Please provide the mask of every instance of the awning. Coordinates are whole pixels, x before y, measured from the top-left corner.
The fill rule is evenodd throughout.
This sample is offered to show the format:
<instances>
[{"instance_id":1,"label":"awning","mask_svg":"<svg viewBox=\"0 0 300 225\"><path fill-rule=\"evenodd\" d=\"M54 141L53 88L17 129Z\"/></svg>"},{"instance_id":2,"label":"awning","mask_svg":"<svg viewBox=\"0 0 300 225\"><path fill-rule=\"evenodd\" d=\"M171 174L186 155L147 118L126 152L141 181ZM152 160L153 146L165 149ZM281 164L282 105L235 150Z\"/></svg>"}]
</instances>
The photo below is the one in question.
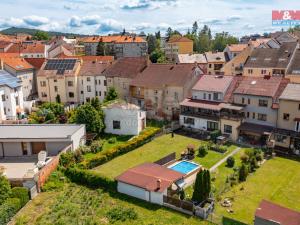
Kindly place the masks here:
<instances>
[{"instance_id":1,"label":"awning","mask_svg":"<svg viewBox=\"0 0 300 225\"><path fill-rule=\"evenodd\" d=\"M243 110L244 107L230 104L226 103L223 103L219 106L225 109L229 109L239 111Z\"/></svg>"},{"instance_id":2,"label":"awning","mask_svg":"<svg viewBox=\"0 0 300 225\"><path fill-rule=\"evenodd\" d=\"M240 125L239 129L242 131L251 132L256 133L262 135L266 132L272 132L274 128L270 126L262 125L251 123L244 123Z\"/></svg>"}]
</instances>

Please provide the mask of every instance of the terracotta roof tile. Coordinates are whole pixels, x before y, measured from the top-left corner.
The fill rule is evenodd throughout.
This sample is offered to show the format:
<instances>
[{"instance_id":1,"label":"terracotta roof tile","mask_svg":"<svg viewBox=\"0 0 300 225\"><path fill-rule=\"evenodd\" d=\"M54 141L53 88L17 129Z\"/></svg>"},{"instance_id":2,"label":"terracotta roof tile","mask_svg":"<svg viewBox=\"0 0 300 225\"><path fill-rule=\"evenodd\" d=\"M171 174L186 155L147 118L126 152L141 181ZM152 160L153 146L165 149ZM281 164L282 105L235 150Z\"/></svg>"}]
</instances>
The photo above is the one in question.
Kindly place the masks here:
<instances>
[{"instance_id":1,"label":"terracotta roof tile","mask_svg":"<svg viewBox=\"0 0 300 225\"><path fill-rule=\"evenodd\" d=\"M215 62L225 63L226 61L225 53L223 52L206 52L205 55L208 63L217 63Z\"/></svg>"},{"instance_id":2,"label":"terracotta roof tile","mask_svg":"<svg viewBox=\"0 0 300 225\"><path fill-rule=\"evenodd\" d=\"M36 69L39 70L42 66L46 59L44 58L23 58Z\"/></svg>"},{"instance_id":3,"label":"terracotta roof tile","mask_svg":"<svg viewBox=\"0 0 300 225\"><path fill-rule=\"evenodd\" d=\"M140 86L150 88L162 88L167 85L172 86L176 86L180 87L184 86L189 79L191 79L192 75L196 68L195 64L151 64L141 73L132 81L131 85L136 86ZM198 67L200 71L198 76L203 75L203 71Z\"/></svg>"},{"instance_id":4,"label":"terracotta roof tile","mask_svg":"<svg viewBox=\"0 0 300 225\"><path fill-rule=\"evenodd\" d=\"M84 61L92 61L107 62L113 62L114 60L114 56L66 56L64 55L59 58L75 58L82 59Z\"/></svg>"},{"instance_id":5,"label":"terracotta roof tile","mask_svg":"<svg viewBox=\"0 0 300 225\"><path fill-rule=\"evenodd\" d=\"M19 58L13 57L15 58L3 58L4 63L10 67L18 71L26 70L35 68L25 60L23 58Z\"/></svg>"},{"instance_id":6,"label":"terracotta roof tile","mask_svg":"<svg viewBox=\"0 0 300 225\"><path fill-rule=\"evenodd\" d=\"M110 66L110 63L104 63L97 61L83 61L79 75L82 76L92 76L101 75L101 74L104 70Z\"/></svg>"},{"instance_id":7,"label":"terracotta roof tile","mask_svg":"<svg viewBox=\"0 0 300 225\"><path fill-rule=\"evenodd\" d=\"M167 188L173 183L180 179L184 177L184 174L175 171L163 166L157 164L151 163L145 163L129 169L117 177L116 176L116 180L121 182L142 188L149 191L163 192ZM160 180L161 182L160 188L157 188L157 181Z\"/></svg>"},{"instance_id":8,"label":"terracotta roof tile","mask_svg":"<svg viewBox=\"0 0 300 225\"><path fill-rule=\"evenodd\" d=\"M109 67L103 72L104 75L108 77L115 77L130 78L134 78L147 67L148 62L148 58L146 57L125 57L118 60Z\"/></svg>"},{"instance_id":9,"label":"terracotta roof tile","mask_svg":"<svg viewBox=\"0 0 300 225\"><path fill-rule=\"evenodd\" d=\"M259 218L261 218L268 221L272 221L273 224L275 222L282 225L300 225L300 212L295 211L281 206L270 202L265 200L263 200L260 204L256 211L255 216Z\"/></svg>"},{"instance_id":10,"label":"terracotta roof tile","mask_svg":"<svg viewBox=\"0 0 300 225\"><path fill-rule=\"evenodd\" d=\"M109 43L113 42L118 43L128 43L132 42L137 43L143 43L147 42L142 38L137 36L130 36L126 35L122 36L121 35L117 36L111 35L113 36L101 36L85 37L80 40L86 43L93 43L103 41L101 42Z\"/></svg>"},{"instance_id":11,"label":"terracotta roof tile","mask_svg":"<svg viewBox=\"0 0 300 225\"><path fill-rule=\"evenodd\" d=\"M246 48L247 48L248 45L246 44L230 44L232 45L228 45L229 50L232 52L240 52L244 50Z\"/></svg>"},{"instance_id":12,"label":"terracotta roof tile","mask_svg":"<svg viewBox=\"0 0 300 225\"><path fill-rule=\"evenodd\" d=\"M28 44L24 43L20 44L19 43L15 43L6 51L9 53L21 53L25 54L36 53L44 54L45 52L45 44L39 43L33 43Z\"/></svg>"},{"instance_id":13,"label":"terracotta roof tile","mask_svg":"<svg viewBox=\"0 0 300 225\"><path fill-rule=\"evenodd\" d=\"M194 90L205 91L216 92L220 92L225 93L228 88L233 80L233 76L221 76L207 75L203 75L192 89Z\"/></svg>"}]
</instances>

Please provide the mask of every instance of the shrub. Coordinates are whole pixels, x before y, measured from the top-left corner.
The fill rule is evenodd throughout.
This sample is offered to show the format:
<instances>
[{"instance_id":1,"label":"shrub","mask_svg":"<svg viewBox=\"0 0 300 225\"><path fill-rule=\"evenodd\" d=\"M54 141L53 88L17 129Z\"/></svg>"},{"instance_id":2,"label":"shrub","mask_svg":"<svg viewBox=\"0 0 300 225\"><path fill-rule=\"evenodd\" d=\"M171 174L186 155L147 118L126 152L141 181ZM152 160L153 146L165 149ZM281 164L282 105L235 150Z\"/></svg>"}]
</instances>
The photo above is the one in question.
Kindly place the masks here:
<instances>
[{"instance_id":1,"label":"shrub","mask_svg":"<svg viewBox=\"0 0 300 225\"><path fill-rule=\"evenodd\" d=\"M16 198L8 198L0 207L0 225L4 225L8 223L12 217L16 214L21 207L21 203L20 199Z\"/></svg>"},{"instance_id":2,"label":"shrub","mask_svg":"<svg viewBox=\"0 0 300 225\"><path fill-rule=\"evenodd\" d=\"M118 156L126 153L133 150L142 145L146 143L158 133L160 129L158 128L149 128L144 131L138 136L130 140L125 143L117 145L105 151L102 151L98 153L92 158L86 160L81 163L81 167L90 169L103 164L104 163Z\"/></svg>"},{"instance_id":3,"label":"shrub","mask_svg":"<svg viewBox=\"0 0 300 225\"><path fill-rule=\"evenodd\" d=\"M4 201L10 196L11 192L11 187L7 178L0 172L0 205L3 204Z\"/></svg>"},{"instance_id":4,"label":"shrub","mask_svg":"<svg viewBox=\"0 0 300 225\"><path fill-rule=\"evenodd\" d=\"M124 222L127 220L136 220L138 217L138 215L133 208L128 208L120 207L121 206L113 208L106 213L107 218L109 219L110 223L113 223L119 221Z\"/></svg>"},{"instance_id":5,"label":"shrub","mask_svg":"<svg viewBox=\"0 0 300 225\"><path fill-rule=\"evenodd\" d=\"M222 153L226 153L227 151L227 147L226 146L216 145L218 144L214 144L211 146L211 150Z\"/></svg>"},{"instance_id":6,"label":"shrub","mask_svg":"<svg viewBox=\"0 0 300 225\"><path fill-rule=\"evenodd\" d=\"M73 156L74 158L76 163L79 163L83 161L83 158L82 153L80 149L77 149L74 153L73 151Z\"/></svg>"},{"instance_id":7,"label":"shrub","mask_svg":"<svg viewBox=\"0 0 300 225\"><path fill-rule=\"evenodd\" d=\"M85 145L82 145L77 149L80 150L82 154L86 154L91 152L91 148L89 146Z\"/></svg>"},{"instance_id":8,"label":"shrub","mask_svg":"<svg viewBox=\"0 0 300 225\"><path fill-rule=\"evenodd\" d=\"M116 190L117 185L116 181L113 180L101 175L94 171L80 169L78 168L67 168L65 172L65 175L73 182L84 185L94 188L105 188L111 190Z\"/></svg>"},{"instance_id":9,"label":"shrub","mask_svg":"<svg viewBox=\"0 0 300 225\"><path fill-rule=\"evenodd\" d=\"M245 154L250 158L248 159L252 158L255 154L255 153L254 149L248 148L245 150Z\"/></svg>"},{"instance_id":10,"label":"shrub","mask_svg":"<svg viewBox=\"0 0 300 225\"><path fill-rule=\"evenodd\" d=\"M75 162L75 158L73 152L69 151L65 153L63 153L60 155L59 164L64 167L66 168L74 165L76 161Z\"/></svg>"},{"instance_id":11,"label":"shrub","mask_svg":"<svg viewBox=\"0 0 300 225\"><path fill-rule=\"evenodd\" d=\"M108 143L113 144L117 142L117 138L115 137L111 137L110 139L109 137Z\"/></svg>"},{"instance_id":12,"label":"shrub","mask_svg":"<svg viewBox=\"0 0 300 225\"><path fill-rule=\"evenodd\" d=\"M97 140L93 141L90 147L90 149L92 153L97 153L101 151L103 147L103 141L101 140Z\"/></svg>"},{"instance_id":13,"label":"shrub","mask_svg":"<svg viewBox=\"0 0 300 225\"><path fill-rule=\"evenodd\" d=\"M253 172L259 167L258 164L258 163L255 156L253 156L250 160L250 171Z\"/></svg>"},{"instance_id":14,"label":"shrub","mask_svg":"<svg viewBox=\"0 0 300 225\"><path fill-rule=\"evenodd\" d=\"M206 157L204 156L208 153L207 150L207 145L203 144L204 145L200 145L198 152L198 156L201 157Z\"/></svg>"},{"instance_id":15,"label":"shrub","mask_svg":"<svg viewBox=\"0 0 300 225\"><path fill-rule=\"evenodd\" d=\"M249 159L249 156L245 154L242 154L240 158L243 163L247 163Z\"/></svg>"},{"instance_id":16,"label":"shrub","mask_svg":"<svg viewBox=\"0 0 300 225\"><path fill-rule=\"evenodd\" d=\"M226 163L227 161L227 166L231 168L234 167L235 161L234 157L231 156L227 158Z\"/></svg>"},{"instance_id":17,"label":"shrub","mask_svg":"<svg viewBox=\"0 0 300 225\"><path fill-rule=\"evenodd\" d=\"M11 198L16 198L20 199L20 202L22 208L29 200L29 193L27 188L23 187L16 187L12 188Z\"/></svg>"}]
</instances>

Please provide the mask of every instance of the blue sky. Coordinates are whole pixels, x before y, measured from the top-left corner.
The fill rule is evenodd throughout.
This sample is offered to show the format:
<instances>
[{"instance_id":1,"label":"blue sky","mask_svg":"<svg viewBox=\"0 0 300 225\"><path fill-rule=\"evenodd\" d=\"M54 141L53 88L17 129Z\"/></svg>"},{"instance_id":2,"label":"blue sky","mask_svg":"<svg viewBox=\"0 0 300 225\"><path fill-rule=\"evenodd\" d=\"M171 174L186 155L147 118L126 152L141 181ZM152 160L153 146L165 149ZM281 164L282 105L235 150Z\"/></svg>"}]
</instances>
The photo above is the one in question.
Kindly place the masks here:
<instances>
[{"instance_id":1,"label":"blue sky","mask_svg":"<svg viewBox=\"0 0 300 225\"><path fill-rule=\"evenodd\" d=\"M35 28L67 32L93 34L104 34L121 31L124 27L128 31L136 32L145 31L146 33L160 30L163 32L170 26L183 32L187 31L194 21L198 22L199 26L206 24L210 26L213 32L227 31L234 35L241 36L246 34L270 32L281 29L278 27L272 27L271 22L271 11L274 9L285 9L300 10L300 0L190 0L46 0L0 0L0 30L11 26Z\"/></svg>"}]
</instances>

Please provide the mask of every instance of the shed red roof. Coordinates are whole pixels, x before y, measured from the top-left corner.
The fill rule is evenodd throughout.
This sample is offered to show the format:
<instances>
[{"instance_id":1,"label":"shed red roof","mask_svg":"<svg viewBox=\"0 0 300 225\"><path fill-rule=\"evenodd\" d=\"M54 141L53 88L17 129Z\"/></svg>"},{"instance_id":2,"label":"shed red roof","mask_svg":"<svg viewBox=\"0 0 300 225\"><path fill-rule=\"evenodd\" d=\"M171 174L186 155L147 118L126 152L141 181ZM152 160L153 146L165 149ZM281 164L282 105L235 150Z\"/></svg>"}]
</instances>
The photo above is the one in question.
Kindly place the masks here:
<instances>
[{"instance_id":1,"label":"shed red roof","mask_svg":"<svg viewBox=\"0 0 300 225\"><path fill-rule=\"evenodd\" d=\"M117 177L116 178L117 181L142 188L149 191L163 192L167 188L172 184L178 180L184 177L184 174L175 171L163 166L153 163L145 163L129 169ZM157 181L159 180L161 181L160 188L157 188Z\"/></svg>"},{"instance_id":2,"label":"shed red roof","mask_svg":"<svg viewBox=\"0 0 300 225\"><path fill-rule=\"evenodd\" d=\"M268 221L272 221L282 225L299 225L300 223L300 212L295 211L281 206L270 202L265 200L263 200L260 204L259 208L257 208L255 215L257 217Z\"/></svg>"}]
</instances>

